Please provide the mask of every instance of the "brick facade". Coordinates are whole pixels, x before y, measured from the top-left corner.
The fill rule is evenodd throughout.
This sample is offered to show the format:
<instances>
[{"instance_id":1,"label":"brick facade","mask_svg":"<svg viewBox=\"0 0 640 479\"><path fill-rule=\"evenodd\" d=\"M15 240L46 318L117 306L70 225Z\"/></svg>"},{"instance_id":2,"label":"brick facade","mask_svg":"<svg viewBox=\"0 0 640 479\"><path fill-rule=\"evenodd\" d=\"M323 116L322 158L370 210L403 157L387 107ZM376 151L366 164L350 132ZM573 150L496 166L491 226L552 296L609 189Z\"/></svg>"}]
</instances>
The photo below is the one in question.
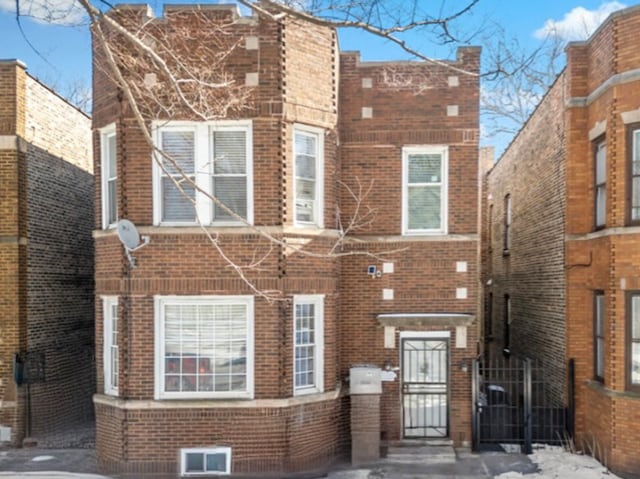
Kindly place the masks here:
<instances>
[{"instance_id":1,"label":"brick facade","mask_svg":"<svg viewBox=\"0 0 640 479\"><path fill-rule=\"evenodd\" d=\"M637 228L628 223L629 209L627 201L631 194L627 158L632 147L627 138L627 130L640 116L637 112L638 67L640 60L635 32L640 24L640 9L633 7L613 14L587 41L570 44L567 50L567 66L517 137L488 176L488 190L493 206L490 265L493 282L493 316L494 342L500 343L502 319L501 301L505 294L511 294L513 319L510 330L513 352L541 357L545 360L558 393L565 393L567 360L575 359L576 445L592 453L619 474L639 474L640 466L633 441L637 440L639 395L627 386L630 363L625 299L627 292L638 289ZM595 361L595 295L598 291L604 293L604 378L596 379ZM606 207L603 224L596 226L596 144L606 144L605 189ZM503 255L503 196L511 193L513 207L512 246L508 256Z\"/></svg>"},{"instance_id":2,"label":"brick facade","mask_svg":"<svg viewBox=\"0 0 640 479\"><path fill-rule=\"evenodd\" d=\"M449 421L446 437L457 445L470 443L471 375L459 366L475 357L477 346L478 268L477 199L479 48L462 48L452 66L472 74L455 73L448 67L418 63L366 64L354 53L339 54L335 30L292 19L236 18L226 6L200 9L192 21L233 21L228 33L243 46L233 51L225 65L232 77L243 84L248 73L258 73L258 85L251 91L250 107L225 118L251 121L253 147L253 227L210 227L223 251L241 265L268 253L259 268L246 273L257 289L281 291L285 299L271 303L257 295L230 269L199 226L154 226L151 149L137 129L125 101L117 95L101 68L94 69L94 152L96 160L96 345L98 392L94 399L97 419L97 459L103 470L114 473L176 476L182 447L232 447L232 473L274 474L323 468L350 451L348 369L355 364L400 367L400 338L436 331L449 342ZM154 358L156 314L154 296L254 295L254 396L247 400L157 399ZM402 148L411 145L448 145L448 231L445 235L402 235ZM296 295L324 295L323 392L301 396L294 394L294 309L291 300ZM322 228L299 227L295 218L293 130L298 124L324 131ZM119 217L132 220L151 243L136 252L137 267L130 271L114 229L101 229L100 128L116 123ZM336 256L314 257L297 254L285 245L271 245L259 232L266 232L312 251L327 252L339 237L338 213L343 228L357 208L347 189L358 192L358 180L365 189L374 184L361 209L376 211L371 223L348 236ZM118 395L105 394L102 297L118 297ZM381 436L391 442L402 439L400 378L385 383L380 402ZM187 22L195 10L168 6L164 20L150 20L154 28L168 28L174 21ZM370 264L382 269L384 263L393 263L394 272L371 278L366 271ZM145 7L117 7L119 11L146 13ZM412 322L408 316L417 313L436 317ZM392 300L382 300L383 290L393 290ZM395 313L393 326L380 317ZM372 108L371 118L363 118L363 108ZM363 87L365 77L371 79L372 88ZM385 331L394 340L385 346ZM95 46L98 66L102 55Z\"/></svg>"},{"instance_id":3,"label":"brick facade","mask_svg":"<svg viewBox=\"0 0 640 479\"><path fill-rule=\"evenodd\" d=\"M41 435L61 431L78 423L92 419L91 396L95 388L95 374L93 368L93 243L91 238L93 190L90 119L26 73L24 66L15 60L0 63L0 145L2 193L0 204L3 220L0 233L0 268L2 272L2 317L0 349L0 425L11 429L12 442L18 444L28 433L36 439ZM26 386L16 386L12 372L13 354L25 351L44 354L45 380L31 385L30 413L27 408Z\"/></svg>"},{"instance_id":4,"label":"brick facade","mask_svg":"<svg viewBox=\"0 0 640 479\"><path fill-rule=\"evenodd\" d=\"M548 375L548 384L555 397L564 402L566 369L565 362L564 289L564 194L565 142L562 127L564 76L561 76L544 98L533 115L489 174L487 180L488 210L484 224L490 244L489 263L485 267L489 284L485 289L485 295L493 294L491 326L485 338L489 355L500 354L506 348L523 355L542 360ZM505 207L508 194L511 205L510 245L505 246ZM509 327L509 344L505 344L505 298L508 294L511 304L511 323ZM540 137L539 131L554 132Z\"/></svg>"}]
</instances>

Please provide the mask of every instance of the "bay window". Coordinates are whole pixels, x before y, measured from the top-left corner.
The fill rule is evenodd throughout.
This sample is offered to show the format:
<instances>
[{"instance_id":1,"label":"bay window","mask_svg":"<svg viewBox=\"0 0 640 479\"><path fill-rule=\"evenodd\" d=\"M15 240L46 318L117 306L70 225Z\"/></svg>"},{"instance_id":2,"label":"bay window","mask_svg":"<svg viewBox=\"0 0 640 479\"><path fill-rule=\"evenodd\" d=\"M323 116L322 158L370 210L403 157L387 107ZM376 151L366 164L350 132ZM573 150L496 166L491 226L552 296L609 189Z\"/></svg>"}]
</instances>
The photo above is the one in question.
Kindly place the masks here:
<instances>
[{"instance_id":1,"label":"bay window","mask_svg":"<svg viewBox=\"0 0 640 479\"><path fill-rule=\"evenodd\" d=\"M155 300L156 328L156 399L203 398L253 398L253 296L158 296Z\"/></svg>"},{"instance_id":2,"label":"bay window","mask_svg":"<svg viewBox=\"0 0 640 479\"><path fill-rule=\"evenodd\" d=\"M189 225L200 224L230 226L253 222L252 133L252 123L247 121L191 122L172 121L154 124L154 138L156 149L154 168L154 225Z\"/></svg>"}]
</instances>

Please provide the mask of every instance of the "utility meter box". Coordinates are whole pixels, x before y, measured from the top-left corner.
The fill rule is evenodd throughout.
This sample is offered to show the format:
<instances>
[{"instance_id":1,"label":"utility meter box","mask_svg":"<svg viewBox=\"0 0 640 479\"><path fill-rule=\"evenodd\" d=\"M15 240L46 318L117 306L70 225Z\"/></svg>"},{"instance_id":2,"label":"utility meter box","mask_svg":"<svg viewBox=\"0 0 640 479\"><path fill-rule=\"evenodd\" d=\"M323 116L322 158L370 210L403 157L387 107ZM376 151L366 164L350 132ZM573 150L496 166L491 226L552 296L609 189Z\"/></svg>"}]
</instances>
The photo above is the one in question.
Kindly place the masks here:
<instances>
[{"instance_id":1,"label":"utility meter box","mask_svg":"<svg viewBox=\"0 0 640 479\"><path fill-rule=\"evenodd\" d=\"M365 366L354 366L350 368L350 394L382 394L381 377L381 369L377 367L363 365Z\"/></svg>"}]
</instances>

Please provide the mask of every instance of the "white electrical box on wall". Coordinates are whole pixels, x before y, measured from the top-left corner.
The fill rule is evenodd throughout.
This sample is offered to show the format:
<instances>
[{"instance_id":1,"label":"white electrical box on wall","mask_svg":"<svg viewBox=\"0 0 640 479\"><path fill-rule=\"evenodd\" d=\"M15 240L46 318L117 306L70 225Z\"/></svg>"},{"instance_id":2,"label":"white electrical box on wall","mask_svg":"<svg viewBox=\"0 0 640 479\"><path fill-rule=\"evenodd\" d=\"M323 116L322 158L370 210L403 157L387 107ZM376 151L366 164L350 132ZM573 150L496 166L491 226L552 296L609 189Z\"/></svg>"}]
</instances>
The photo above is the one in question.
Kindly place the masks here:
<instances>
[{"instance_id":1,"label":"white electrical box on wall","mask_svg":"<svg viewBox=\"0 0 640 479\"><path fill-rule=\"evenodd\" d=\"M355 366L350 369L350 394L382 394L381 379L381 369L373 366Z\"/></svg>"}]
</instances>

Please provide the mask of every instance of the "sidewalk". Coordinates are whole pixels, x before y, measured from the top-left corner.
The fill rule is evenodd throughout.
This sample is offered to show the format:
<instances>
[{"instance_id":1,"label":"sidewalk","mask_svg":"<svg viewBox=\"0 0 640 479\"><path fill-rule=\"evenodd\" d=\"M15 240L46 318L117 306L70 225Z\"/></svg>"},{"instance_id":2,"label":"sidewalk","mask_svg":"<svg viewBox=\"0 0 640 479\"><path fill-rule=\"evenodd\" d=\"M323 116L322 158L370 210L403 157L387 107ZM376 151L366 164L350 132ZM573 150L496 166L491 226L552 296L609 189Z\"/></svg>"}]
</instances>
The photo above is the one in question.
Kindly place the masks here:
<instances>
[{"instance_id":1,"label":"sidewalk","mask_svg":"<svg viewBox=\"0 0 640 479\"><path fill-rule=\"evenodd\" d=\"M508 454L503 452L471 453L465 450L454 451L452 447L412 447L390 448L387 457L365 467L353 468L346 466L321 477L328 479L489 479L504 472L513 471L523 473L532 473L537 469L527 456L520 454ZM107 476L98 475L93 449L69 449L59 450L32 448L22 449L0 449L0 479L107 479Z\"/></svg>"},{"instance_id":2,"label":"sidewalk","mask_svg":"<svg viewBox=\"0 0 640 479\"><path fill-rule=\"evenodd\" d=\"M535 472L537 468L526 455L517 453L494 452L472 453L464 449L455 451L449 446L408 447L390 448L387 457L367 467L331 472L326 479L469 479L490 479L505 472L515 472L526 474Z\"/></svg>"},{"instance_id":3,"label":"sidewalk","mask_svg":"<svg viewBox=\"0 0 640 479\"><path fill-rule=\"evenodd\" d=\"M30 448L0 448L0 479L37 478L43 479L47 478L58 479L68 478L85 479L102 479L106 476L96 476L97 466L93 449L52 449Z\"/></svg>"}]
</instances>

